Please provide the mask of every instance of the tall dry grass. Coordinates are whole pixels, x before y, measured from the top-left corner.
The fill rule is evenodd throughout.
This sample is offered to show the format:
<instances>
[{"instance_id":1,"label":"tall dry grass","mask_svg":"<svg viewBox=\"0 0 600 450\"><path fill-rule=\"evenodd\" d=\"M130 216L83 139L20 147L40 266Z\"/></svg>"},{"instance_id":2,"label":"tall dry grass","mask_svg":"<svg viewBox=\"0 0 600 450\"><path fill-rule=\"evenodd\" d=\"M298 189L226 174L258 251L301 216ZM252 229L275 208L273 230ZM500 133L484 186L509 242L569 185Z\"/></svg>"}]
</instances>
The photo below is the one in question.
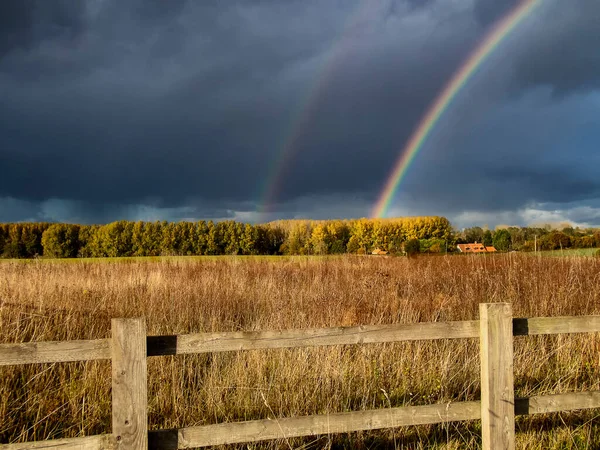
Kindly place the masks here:
<instances>
[{"instance_id":1,"label":"tall dry grass","mask_svg":"<svg viewBox=\"0 0 600 450\"><path fill-rule=\"evenodd\" d=\"M257 330L477 319L479 302L512 302L515 317L600 314L600 260L589 258L538 258L529 256L499 255L492 257L426 257L414 259L365 257L315 258L240 258L166 259L162 261L79 261L66 263L42 261L0 262L0 342L109 338L111 317L146 316L149 334L174 334L208 331ZM149 418L151 430L232 421L479 399L478 342L462 340L243 352L149 358ZM0 367L0 443L110 433L110 363L92 362ZM515 383L518 396L600 389L600 338L590 334L516 338L515 348ZM476 448L480 442L478 422L471 422L268 442L239 448ZM600 448L599 411L524 417L517 422L519 448Z\"/></svg>"}]
</instances>

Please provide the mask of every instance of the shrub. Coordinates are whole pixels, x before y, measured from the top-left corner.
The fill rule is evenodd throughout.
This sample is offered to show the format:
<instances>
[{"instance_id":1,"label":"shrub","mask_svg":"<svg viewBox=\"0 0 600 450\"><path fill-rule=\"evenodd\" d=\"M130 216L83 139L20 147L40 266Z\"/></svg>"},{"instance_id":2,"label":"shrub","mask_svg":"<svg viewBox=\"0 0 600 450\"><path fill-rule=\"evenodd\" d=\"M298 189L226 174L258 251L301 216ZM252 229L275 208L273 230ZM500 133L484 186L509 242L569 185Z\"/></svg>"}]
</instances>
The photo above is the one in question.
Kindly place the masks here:
<instances>
[{"instance_id":1,"label":"shrub","mask_svg":"<svg viewBox=\"0 0 600 450\"><path fill-rule=\"evenodd\" d=\"M417 239L411 239L405 242L405 251L407 255L408 256L412 256L418 254L420 251L420 241Z\"/></svg>"}]
</instances>

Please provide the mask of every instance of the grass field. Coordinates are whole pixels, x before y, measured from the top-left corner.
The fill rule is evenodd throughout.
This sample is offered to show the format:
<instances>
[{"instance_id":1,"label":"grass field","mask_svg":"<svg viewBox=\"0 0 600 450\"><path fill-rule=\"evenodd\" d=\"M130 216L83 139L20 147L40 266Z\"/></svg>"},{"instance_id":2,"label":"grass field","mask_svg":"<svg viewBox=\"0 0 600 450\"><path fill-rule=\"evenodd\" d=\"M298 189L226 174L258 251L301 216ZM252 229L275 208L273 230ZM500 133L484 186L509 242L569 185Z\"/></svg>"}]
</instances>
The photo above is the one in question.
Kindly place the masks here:
<instances>
[{"instance_id":1,"label":"grass field","mask_svg":"<svg viewBox=\"0 0 600 450\"><path fill-rule=\"evenodd\" d=\"M539 252L545 256L579 256L592 257L597 256L597 253L600 249L594 248L587 248L585 249L572 249L558 250Z\"/></svg>"},{"instance_id":2,"label":"grass field","mask_svg":"<svg viewBox=\"0 0 600 450\"><path fill-rule=\"evenodd\" d=\"M517 317L600 314L600 258L534 258L517 254L491 256L396 258L360 257L311 258L307 257L272 258L236 257L124 260L97 260L0 262L0 342L109 338L111 317L146 316L150 335L211 331L257 330L477 319L479 302L510 301ZM468 340L401 343L149 358L150 429L178 427L222 422L479 399L478 341ZM110 432L110 366L107 361L8 367L0 368L0 443L89 435ZM517 396L600 389L600 337L594 334L515 338L515 385ZM477 448L480 442L478 422L471 422L268 442L239 448ZM596 410L519 418L517 423L518 449L600 448L600 412Z\"/></svg>"}]
</instances>

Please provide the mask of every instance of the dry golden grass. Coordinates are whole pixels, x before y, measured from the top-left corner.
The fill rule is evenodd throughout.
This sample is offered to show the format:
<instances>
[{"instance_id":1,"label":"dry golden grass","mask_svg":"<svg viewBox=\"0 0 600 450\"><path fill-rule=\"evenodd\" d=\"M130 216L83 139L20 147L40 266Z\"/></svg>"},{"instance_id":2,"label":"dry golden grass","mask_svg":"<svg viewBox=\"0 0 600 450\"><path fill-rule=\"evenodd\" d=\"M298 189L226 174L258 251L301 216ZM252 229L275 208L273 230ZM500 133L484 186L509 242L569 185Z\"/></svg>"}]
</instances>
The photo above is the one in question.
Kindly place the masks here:
<instances>
[{"instance_id":1,"label":"dry golden grass","mask_svg":"<svg viewBox=\"0 0 600 450\"><path fill-rule=\"evenodd\" d=\"M111 317L146 316L149 334L174 334L208 331L257 330L478 319L478 303L504 301L512 303L515 317L600 314L600 258L540 258L528 256L497 255L493 256L398 258L359 257L315 258L208 258L110 262L80 261L69 263L38 261L0 262L0 342L109 338ZM158 429L231 421L479 399L478 342L462 340L241 352L149 358L149 428ZM110 363L90 362L0 367L0 443L110 433ZM600 389L600 340L597 334L517 338L515 345L515 383L518 396ZM238 448L478 448L480 440L479 422L470 422L267 442ZM518 448L600 448L600 422L598 410L518 419Z\"/></svg>"}]
</instances>

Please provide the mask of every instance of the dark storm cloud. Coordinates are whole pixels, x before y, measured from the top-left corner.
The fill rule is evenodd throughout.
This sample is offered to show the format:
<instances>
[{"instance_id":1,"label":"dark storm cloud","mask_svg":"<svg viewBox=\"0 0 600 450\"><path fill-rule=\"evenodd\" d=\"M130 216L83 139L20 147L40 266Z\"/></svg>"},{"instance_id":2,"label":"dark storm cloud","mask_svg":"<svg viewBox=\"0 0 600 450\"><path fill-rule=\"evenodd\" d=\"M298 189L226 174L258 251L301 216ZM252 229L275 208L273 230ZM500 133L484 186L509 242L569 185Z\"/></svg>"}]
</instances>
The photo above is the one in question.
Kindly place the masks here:
<instances>
[{"instance_id":1,"label":"dark storm cloud","mask_svg":"<svg viewBox=\"0 0 600 450\"><path fill-rule=\"evenodd\" d=\"M404 0L408 5L410 9L419 9L428 7L437 0ZM399 12L398 3L392 0L389 4L389 11L388 9L389 14L398 14Z\"/></svg>"},{"instance_id":2,"label":"dark storm cloud","mask_svg":"<svg viewBox=\"0 0 600 450\"><path fill-rule=\"evenodd\" d=\"M474 13L475 17L483 26L487 26L495 22L516 6L522 0L475 0Z\"/></svg>"},{"instance_id":3,"label":"dark storm cloud","mask_svg":"<svg viewBox=\"0 0 600 450\"><path fill-rule=\"evenodd\" d=\"M74 39L83 31L84 23L83 15L85 7L84 2L33 0L22 0L18 1L9 0L0 2L0 58L14 51L26 51L47 40L60 38L70 40Z\"/></svg>"},{"instance_id":4,"label":"dark storm cloud","mask_svg":"<svg viewBox=\"0 0 600 450\"><path fill-rule=\"evenodd\" d=\"M172 205L196 197L241 202L254 195L270 159L275 159L313 87L325 73L327 88L314 102L315 114L308 123L306 142L299 142L297 167L313 172L315 182L285 185L282 200L324 189L362 189L351 181L364 172L359 166L377 169L377 159L364 153L365 146L374 144L364 114L351 111L358 106L366 110L379 100L375 114L391 114L382 127L374 123L383 143L393 152L397 139L393 130L403 114L397 105L419 107L434 94L427 83L419 87L407 79L430 62L402 52L386 56L378 47L379 42L362 41L376 35L385 11L335 9L328 18L315 2L308 10L302 2L264 4L241 2L230 11L179 2L164 12L146 1L123 7L121 2L98 2L96 10L86 9L86 30L74 49L64 52L64 37L48 37L47 49L33 48L13 54L11 64L0 66L8 72L6 80L20 87L17 91L4 91L10 103L1 111L5 144L2 164L8 169L0 184L0 194L40 201L50 197L97 203L121 201L130 203L152 201L161 205ZM335 181L326 167L343 144L351 154L339 166L346 171ZM79 72L57 73L56 59L43 56L48 51L58 54L63 65L80 68ZM170 33L185 38L169 52L157 52L156 47L167 47L174 42ZM361 136L346 136L353 122L363 121ZM28 69L31 77L24 85L15 68ZM450 71L442 68L431 80L431 86L445 77ZM330 152L332 157L318 162L324 152ZM392 51L390 39L381 43ZM298 20L288 14L305 14ZM456 47L445 54L461 53ZM344 27L355 27L345 36ZM392 73L386 73L385 65L392 67ZM13 153L19 147L28 151Z\"/></svg>"},{"instance_id":5,"label":"dark storm cloud","mask_svg":"<svg viewBox=\"0 0 600 450\"><path fill-rule=\"evenodd\" d=\"M468 121L468 126L447 129L433 137L414 166L402 187L410 202L429 205L429 211L446 210L450 215L457 211L475 211L487 213L514 211L532 204L545 203L585 203L600 198L600 181L595 173L600 157L596 149L600 134L594 114L598 109L600 96L576 96L554 101L548 88L526 94L518 101L502 107L496 107L482 115L477 121ZM460 115L464 105L454 109L453 113ZM520 219L519 224L528 223ZM403 205L401 197L398 204Z\"/></svg>"},{"instance_id":6,"label":"dark storm cloud","mask_svg":"<svg viewBox=\"0 0 600 450\"><path fill-rule=\"evenodd\" d=\"M587 91L600 88L600 53L597 46L600 41L600 3L596 0L575 0L567 2L560 2L555 0L541 6L536 25L537 31L527 35L527 45L522 48L516 64L516 74L517 82L526 87L543 85L552 87L557 95L575 91Z\"/></svg>"},{"instance_id":7,"label":"dark storm cloud","mask_svg":"<svg viewBox=\"0 0 600 450\"><path fill-rule=\"evenodd\" d=\"M53 0L5 0L0 3L0 220L25 219L95 222L123 218L252 218L283 147L293 144L275 199L281 217L365 215L411 132L441 89L493 23L517 3L510 1L445 2L432 0L383 0L379 2L265 1L236 1L92 0L77 2ZM546 92L532 105L522 101L541 89L579 94L597 86L598 38L598 3L593 0L576 0L577 9L556 0L547 0L516 34L519 40L506 43L460 95L415 162L402 188L415 213L456 213L468 208L484 211L519 209L527 202L582 201L599 195L596 183L576 160L564 165L561 157L568 145L558 125L569 117L593 116L597 104L584 108L568 103L558 114L552 106L557 100ZM588 156L596 124L591 118L578 151ZM533 118L546 113L553 121L552 140L543 140L549 122ZM571 120L568 134L583 134L577 120ZM513 165L499 165L494 154L511 159ZM590 105L587 98L578 98L581 104ZM533 158L536 167L525 166Z\"/></svg>"}]
</instances>

